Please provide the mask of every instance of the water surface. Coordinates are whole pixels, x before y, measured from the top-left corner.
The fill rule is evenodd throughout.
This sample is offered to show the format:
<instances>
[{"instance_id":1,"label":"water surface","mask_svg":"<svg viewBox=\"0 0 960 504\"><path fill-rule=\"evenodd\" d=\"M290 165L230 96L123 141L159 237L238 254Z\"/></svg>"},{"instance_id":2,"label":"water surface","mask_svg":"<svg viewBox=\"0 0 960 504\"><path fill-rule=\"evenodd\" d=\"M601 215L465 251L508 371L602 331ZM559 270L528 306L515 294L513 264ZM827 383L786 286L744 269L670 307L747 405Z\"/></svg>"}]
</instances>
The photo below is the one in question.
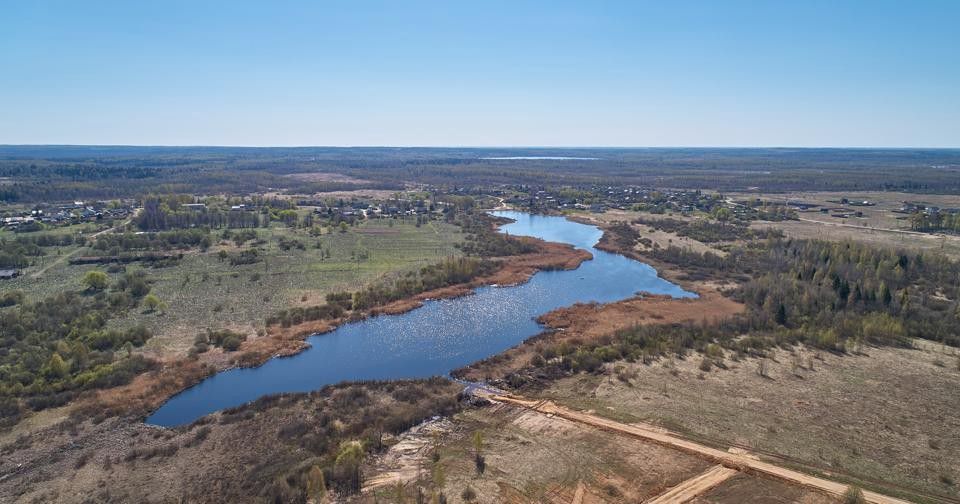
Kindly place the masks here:
<instances>
[{"instance_id":1,"label":"water surface","mask_svg":"<svg viewBox=\"0 0 960 504\"><path fill-rule=\"evenodd\" d=\"M367 380L419 378L448 374L452 370L501 352L543 331L535 318L554 309L580 302L611 302L629 297L640 291L683 297L696 296L659 277L653 268L646 264L592 248L603 233L598 228L551 216L539 216L510 211L493 212L516 221L501 227L501 231L516 235L532 236L589 250L595 257L575 270L538 272L525 284L507 287L481 287L473 295L452 299L428 301L421 308L399 315L376 317L344 325L329 333L308 337L310 348L292 357L272 359L257 368L234 369L218 373L175 396L147 419L148 423L166 426L185 424L211 412L242 404L271 393L309 391L346 380Z\"/></svg>"}]
</instances>

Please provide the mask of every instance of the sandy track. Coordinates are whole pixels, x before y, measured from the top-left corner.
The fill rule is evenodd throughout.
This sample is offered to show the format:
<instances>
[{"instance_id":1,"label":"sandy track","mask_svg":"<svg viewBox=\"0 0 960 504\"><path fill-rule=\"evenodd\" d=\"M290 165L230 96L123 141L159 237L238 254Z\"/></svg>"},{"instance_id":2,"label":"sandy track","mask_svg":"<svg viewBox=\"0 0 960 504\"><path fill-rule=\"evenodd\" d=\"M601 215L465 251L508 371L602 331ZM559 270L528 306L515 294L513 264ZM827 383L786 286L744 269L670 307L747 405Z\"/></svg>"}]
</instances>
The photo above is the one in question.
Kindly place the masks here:
<instances>
[{"instance_id":1,"label":"sandy track","mask_svg":"<svg viewBox=\"0 0 960 504\"><path fill-rule=\"evenodd\" d=\"M679 484L656 497L646 502L645 504L682 504L690 501L737 474L737 470L726 467L722 465L716 465L704 472Z\"/></svg>"},{"instance_id":2,"label":"sandy track","mask_svg":"<svg viewBox=\"0 0 960 504\"><path fill-rule=\"evenodd\" d=\"M59 257L54 261L31 274L31 278L39 278L49 270L55 266L67 260L81 251L84 247L80 247L72 251ZM139 209L136 209L133 216L127 219L122 223L114 226L110 228L99 231L90 235L89 238L92 239L109 232L114 231L130 223L135 216L139 213Z\"/></svg>"},{"instance_id":3,"label":"sandy track","mask_svg":"<svg viewBox=\"0 0 960 504\"><path fill-rule=\"evenodd\" d=\"M865 230L883 232L902 234L906 234L928 238L942 239L944 235L939 234L899 229L894 229L860 225L823 221L805 218L797 218L798 221L813 223L820 225L838 227L852 228L860 230Z\"/></svg>"},{"instance_id":4,"label":"sandy track","mask_svg":"<svg viewBox=\"0 0 960 504\"><path fill-rule=\"evenodd\" d=\"M570 504L583 504L584 497L585 491L585 487L582 481L579 481L577 485L573 499Z\"/></svg>"},{"instance_id":5,"label":"sandy track","mask_svg":"<svg viewBox=\"0 0 960 504\"><path fill-rule=\"evenodd\" d=\"M643 424L626 424L559 406L549 401L536 401L510 396L497 395L490 398L496 401L522 406L544 414L557 416L571 421L622 434L654 442L658 444L702 457L728 468L775 478L796 485L837 497L841 497L848 489L847 485L802 473L749 457L743 454L726 452L684 439L663 429ZM867 502L877 504L909 504L907 501L864 490L864 496Z\"/></svg>"}]
</instances>

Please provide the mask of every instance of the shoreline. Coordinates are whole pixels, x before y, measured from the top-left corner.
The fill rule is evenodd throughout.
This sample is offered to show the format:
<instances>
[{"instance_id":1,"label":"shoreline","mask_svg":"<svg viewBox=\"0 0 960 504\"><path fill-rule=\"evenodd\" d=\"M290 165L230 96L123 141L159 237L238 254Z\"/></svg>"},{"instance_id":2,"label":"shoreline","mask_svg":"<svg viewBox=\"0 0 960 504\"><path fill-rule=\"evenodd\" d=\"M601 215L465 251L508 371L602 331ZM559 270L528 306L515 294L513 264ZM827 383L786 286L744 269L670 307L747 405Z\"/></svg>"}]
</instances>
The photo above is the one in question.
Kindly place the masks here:
<instances>
[{"instance_id":1,"label":"shoreline","mask_svg":"<svg viewBox=\"0 0 960 504\"><path fill-rule=\"evenodd\" d=\"M545 326L545 330L504 351L450 372L454 378L472 381L504 380L512 373L528 368L534 355L545 345L603 338L631 325L675 323L708 319L717 320L743 312L743 305L724 296L723 291L726 285L710 281L693 281L674 266L640 255L631 250L625 250L613 244L613 235L604 223L580 216L565 216L569 220L601 229L604 233L593 247L599 250L620 255L635 261L647 264L656 269L658 276L680 286L685 290L696 293L699 297L677 299L662 295L640 294L610 303L580 303L552 310L538 317L537 321Z\"/></svg>"},{"instance_id":2,"label":"shoreline","mask_svg":"<svg viewBox=\"0 0 960 504\"><path fill-rule=\"evenodd\" d=\"M219 350L215 353L208 353L195 360L185 357L160 362L160 369L137 375L130 384L96 392L90 396L80 396L73 413L97 412L96 416L135 416L140 422L173 397L217 373L236 368L255 368L274 358L281 358L293 356L309 348L308 337L330 332L345 324L383 315L399 315L420 307L428 300L449 299L473 294L476 288L491 286L515 286L526 282L539 271L576 269L585 261L592 259L591 253L568 244L549 242L529 237L517 237L538 244L540 251L529 254L496 258L501 264L494 273L468 282L426 291L413 296L336 319L311 321L285 328L274 326L268 327L266 335L244 342L239 351L231 355Z\"/></svg>"}]
</instances>

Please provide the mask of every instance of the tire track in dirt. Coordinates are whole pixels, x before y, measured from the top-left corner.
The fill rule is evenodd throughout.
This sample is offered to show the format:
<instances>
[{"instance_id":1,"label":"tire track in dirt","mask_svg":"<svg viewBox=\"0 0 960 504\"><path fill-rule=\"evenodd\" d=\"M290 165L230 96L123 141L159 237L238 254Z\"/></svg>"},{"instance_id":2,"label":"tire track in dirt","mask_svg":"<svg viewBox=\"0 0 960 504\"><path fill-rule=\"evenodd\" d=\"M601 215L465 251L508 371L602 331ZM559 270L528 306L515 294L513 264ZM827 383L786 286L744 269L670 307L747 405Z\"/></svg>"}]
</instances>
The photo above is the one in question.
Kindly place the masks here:
<instances>
[{"instance_id":1,"label":"tire track in dirt","mask_svg":"<svg viewBox=\"0 0 960 504\"><path fill-rule=\"evenodd\" d=\"M656 497L646 502L645 504L682 504L690 501L737 474L737 470L726 467L722 465L716 465L704 472L679 484Z\"/></svg>"},{"instance_id":2,"label":"tire track in dirt","mask_svg":"<svg viewBox=\"0 0 960 504\"><path fill-rule=\"evenodd\" d=\"M649 425L637 424L625 424L597 416L568 409L545 400L535 401L513 396L496 395L490 398L495 401L521 406L546 415L552 415L597 428L646 440L671 448L702 457L728 468L769 477L841 498L848 489L848 485L791 470L738 453L727 452L684 439L663 429ZM870 491L863 491L866 502L876 504L909 504L907 501Z\"/></svg>"}]
</instances>

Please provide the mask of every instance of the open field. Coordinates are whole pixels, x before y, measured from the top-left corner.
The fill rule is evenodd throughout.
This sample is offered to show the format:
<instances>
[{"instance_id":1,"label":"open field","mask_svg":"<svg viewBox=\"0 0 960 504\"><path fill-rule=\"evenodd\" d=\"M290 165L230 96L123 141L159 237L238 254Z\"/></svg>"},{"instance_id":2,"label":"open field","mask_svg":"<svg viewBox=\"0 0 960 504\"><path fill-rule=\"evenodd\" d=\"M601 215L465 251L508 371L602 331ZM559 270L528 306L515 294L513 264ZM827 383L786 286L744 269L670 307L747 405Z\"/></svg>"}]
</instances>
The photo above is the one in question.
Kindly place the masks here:
<instances>
[{"instance_id":1,"label":"open field","mask_svg":"<svg viewBox=\"0 0 960 504\"><path fill-rule=\"evenodd\" d=\"M916 203L944 208L960 208L960 195L915 194L902 192L855 191L847 192L831 192L795 191L781 194L751 193L724 193L729 197L736 200L757 198L773 202L784 203L789 202L793 204L802 203L814 204L819 206L799 213L800 217L824 222L896 230L909 230L908 214L898 213L905 202ZM843 218L834 216L832 211L825 214L819 211L822 207L862 212L863 216ZM842 198L854 203L870 202L870 205L850 204L841 203Z\"/></svg>"},{"instance_id":2,"label":"open field","mask_svg":"<svg viewBox=\"0 0 960 504\"><path fill-rule=\"evenodd\" d=\"M751 229L762 230L771 228L782 230L787 237L802 239L840 241L849 240L882 247L939 252L955 259L960 257L960 236L938 233L923 233L910 231L905 214L891 212L900 208L903 201L922 201L930 204L956 207L960 206L960 197L937 195L914 195L903 193L792 193L788 196L781 195L735 194L733 198L757 197L773 201L800 201L840 208L839 204L830 202L845 197L855 200L876 202L876 206L843 206L848 209L863 212L863 217L842 218L820 212L816 209L798 213L799 220L788 220L775 222L755 221L750 224ZM662 247L675 246L699 253L710 252L723 256L725 252L721 244L707 244L691 238L637 224L635 228L640 232L641 236ZM700 217L618 210L610 210L601 214L577 212L576 220L602 225L620 221L631 221L639 217L652 220L666 218L682 220L691 220ZM638 243L637 250L642 252L646 247Z\"/></svg>"},{"instance_id":3,"label":"open field","mask_svg":"<svg viewBox=\"0 0 960 504\"><path fill-rule=\"evenodd\" d=\"M408 494L419 476L421 485L435 458L445 474L444 494L453 502L461 502L459 497L468 486L478 495L477 502L542 503L567 504L571 503L686 502L738 503L750 501L758 494L776 498L775 502L830 503L835 501L826 495L770 478L759 477L720 467L706 458L611 429L602 429L590 424L569 419L563 414L548 414L497 398L494 406L469 409L455 416L440 435L438 458L429 450L411 454L404 463L409 467L419 465L421 470L409 473L404 481ZM369 487L367 503L375 493L379 502L396 502L394 483ZM484 474L478 474L474 462L474 436L479 431L486 465ZM399 443L380 459L399 464L390 454L402 447ZM380 464L380 471L389 469Z\"/></svg>"},{"instance_id":4,"label":"open field","mask_svg":"<svg viewBox=\"0 0 960 504\"><path fill-rule=\"evenodd\" d=\"M868 347L862 353L840 354L798 347L772 350L768 359L736 358L729 352L721 367L702 368L702 357L653 359L653 364L612 362L597 372L544 377L527 383L525 393L603 419L626 423L644 422L668 429L711 448L739 447L777 460L779 465L838 481L912 499L920 493L957 498L960 456L957 388L960 384L960 356L936 343L918 342L916 350ZM575 422L555 411L534 411L502 404L486 408L471 408L406 439L364 469L376 485L356 501L394 502L394 479L404 479L407 501L414 497L412 480L429 481L437 445L445 495L454 503L469 486L480 502L553 502L558 503L669 502L725 503L754 502L835 503L835 499L784 481L717 468L716 460ZM262 331L264 318L280 308L321 303L326 292L356 289L370 282L457 253L453 245L463 238L456 228L435 221L417 228L412 222L366 221L344 233L332 232L315 238L304 231L277 226L258 230L266 261L236 267L218 259L217 251L237 252L240 248L223 240L205 253L190 250L176 266L146 269L152 292L169 305L165 314L131 311L115 322L121 327L142 322L156 332L144 351L167 360L185 355L199 329L225 327L251 334ZM177 479L183 485L163 496L196 495L211 485L216 495L253 473L262 486L241 487L262 497L283 484L268 486L264 471L305 470L306 459L297 452L270 452L280 458L258 464L248 449L229 446L253 435L260 449L269 451L262 442L275 439L273 422L288 423L314 413L297 402L235 427L216 426L210 436L214 448L201 454L192 443L195 429L156 431L124 419L80 427L80 438L69 432L71 420L61 424L57 446L81 446L62 458L43 450L22 452L12 432L4 437L4 448L32 460L27 476L7 468L24 502L58 497L67 502L84 492L122 481L120 498L138 496L136 484L148 489L147 474ZM681 269L657 265L661 275L701 294L700 299L680 300L640 297L605 305L585 304L556 310L541 319L552 331L469 369L469 379L500 378L528 367L541 342L579 344L602 340L617 330L642 324L693 323L741 314L745 306L721 295L730 285L687 278ZM227 355L214 350L196 361L139 376L132 384L100 393L105 405L157 401L212 371L228 366ZM70 266L64 261L39 278L20 277L31 297L51 286L43 282L70 281L76 287L87 266ZM534 273L548 257L518 256L482 283L514 283ZM640 226L640 234L663 246L674 245L723 254L724 245L708 244ZM402 312L427 297L463 294L471 285L462 284L377 308L386 313ZM48 425L63 421L69 408L48 410L15 432L37 435ZM477 476L471 451L473 432L483 432L486 472ZM634 211L580 216L603 225L636 217ZM550 266L574 267L584 258L565 250L553 254L566 262ZM245 353L258 354L260 343L270 346L274 338L256 338L243 346ZM280 239L301 239L307 247L281 250ZM290 327L291 334L270 334L293 341L303 327ZM228 477L211 478L226 463ZM101 453L113 454L110 462L95 462ZM187 476L197 463L202 477ZM241 456L237 465L223 460ZM79 462L88 451L93 461ZM303 483L288 477L287 486Z\"/></svg>"},{"instance_id":5,"label":"open field","mask_svg":"<svg viewBox=\"0 0 960 504\"><path fill-rule=\"evenodd\" d=\"M652 365L621 363L609 367L603 375L578 375L558 380L542 392L542 396L579 409L587 409L620 421L642 421L660 425L718 446L738 445L753 451L776 454L845 476L860 477L866 481L883 481L899 487L957 498L955 482L960 476L960 448L955 435L960 426L955 414L960 406L955 390L960 384L958 357L935 346L922 350L868 348L864 355L840 355L796 349L796 356L780 349L772 359L765 359L766 377L758 375L758 360L726 361L727 369L699 370L699 359L667 359ZM795 367L799 359L805 367Z\"/></svg>"},{"instance_id":6,"label":"open field","mask_svg":"<svg viewBox=\"0 0 960 504\"><path fill-rule=\"evenodd\" d=\"M717 447L739 446L758 453L777 455L786 465L926 503L920 495L936 495L957 499L956 481L960 476L960 447L954 440L960 427L955 414L960 407L953 392L960 383L960 359L955 349L917 339L914 350L868 347L864 352L845 355L796 347L790 352L778 348L763 363L765 377L759 374L760 359L725 360L726 369L701 370L702 357L662 359L651 365L621 362L606 365L603 374L578 374L560 379L531 371L526 377L531 394L623 422L651 422ZM537 345L550 345L561 341L590 342L628 324L683 321L669 314L676 301L647 299L626 301L598 306L585 305L556 310L541 319L558 330L471 367L467 376L503 378L524 366L520 355L533 354ZM758 493L768 492L756 481L734 479L698 497L694 502L714 502L728 491L728 486L745 485ZM585 218L601 222L623 220L625 212L610 212ZM795 501L782 487L767 494L771 502ZM662 276L676 280L684 272L669 265L657 265ZM686 280L682 285L701 291L711 283ZM698 316L709 315L705 305ZM699 302L686 300L693 307Z\"/></svg>"},{"instance_id":7,"label":"open field","mask_svg":"<svg viewBox=\"0 0 960 504\"><path fill-rule=\"evenodd\" d=\"M770 227L782 230L789 238L842 241L849 240L889 248L918 250L939 252L955 259L960 257L960 237L940 234L914 233L907 231L891 231L858 227L851 223L838 223L828 222L819 215L808 218L805 214L801 214L801 221L785 221L772 223L759 221L752 223L753 228L764 229Z\"/></svg>"},{"instance_id":8,"label":"open field","mask_svg":"<svg viewBox=\"0 0 960 504\"><path fill-rule=\"evenodd\" d=\"M318 237L310 236L307 231L279 226L256 230L262 243L259 247L265 260L254 264L234 266L216 257L219 250L236 251L237 247L230 242L222 242L204 253L191 249L175 266L144 268L153 294L168 305L165 312L144 313L141 309L132 309L111 322L118 327L127 327L142 323L156 334L145 347L146 351L160 356L183 355L193 343L194 336L203 329L229 328L251 335L263 330L265 318L279 310L293 306L322 304L326 293L345 290L355 290L386 275L399 273L436 262L446 256L459 254L454 245L462 239L462 234L455 226L436 221L418 227L409 219L363 221L345 233L330 232ZM65 290L83 290L80 281L87 270L105 268L88 265L72 265L63 260L36 278L30 273L36 268L28 268L21 277L0 284L3 291L19 289L35 300ZM304 243L305 249L281 250L279 239L298 240ZM59 254L87 253L73 246L59 248ZM43 262L53 261L58 253L52 251ZM127 271L134 271L143 267L133 264L127 266ZM361 254L367 255L365 259L355 260ZM320 257L327 251L330 257Z\"/></svg>"},{"instance_id":9,"label":"open field","mask_svg":"<svg viewBox=\"0 0 960 504\"><path fill-rule=\"evenodd\" d=\"M899 192L791 192L784 194L769 194L735 193L728 195L736 199L757 198L776 202L809 203L832 209L843 209L862 212L862 217L852 216L844 218L835 216L834 212L822 213L818 207L805 211L798 212L799 221L765 222L754 222L751 227L758 228L772 227L783 230L788 237L804 239L851 240L879 246L940 252L955 258L960 257L960 236L948 234L910 232L908 214L895 212L906 202L918 203L943 208L960 208L960 197L952 195L915 194ZM871 206L850 205L838 203L843 198L856 202L869 201Z\"/></svg>"},{"instance_id":10,"label":"open field","mask_svg":"<svg viewBox=\"0 0 960 504\"><path fill-rule=\"evenodd\" d=\"M666 429L648 424L637 422L626 423L606 418L591 411L580 411L560 406L548 400L535 401L511 395L494 395L490 400L520 406L548 418L561 418L577 424L612 433L623 438L636 439L696 457L715 465L702 472L675 485L646 502L660 504L685 502L713 487L721 484L738 472L755 474L822 493L833 498L845 498L849 485L803 473L769 462L757 454L735 447L724 450L708 446L682 437ZM862 500L872 504L907 504L903 500L869 491L864 491Z\"/></svg>"}]
</instances>

